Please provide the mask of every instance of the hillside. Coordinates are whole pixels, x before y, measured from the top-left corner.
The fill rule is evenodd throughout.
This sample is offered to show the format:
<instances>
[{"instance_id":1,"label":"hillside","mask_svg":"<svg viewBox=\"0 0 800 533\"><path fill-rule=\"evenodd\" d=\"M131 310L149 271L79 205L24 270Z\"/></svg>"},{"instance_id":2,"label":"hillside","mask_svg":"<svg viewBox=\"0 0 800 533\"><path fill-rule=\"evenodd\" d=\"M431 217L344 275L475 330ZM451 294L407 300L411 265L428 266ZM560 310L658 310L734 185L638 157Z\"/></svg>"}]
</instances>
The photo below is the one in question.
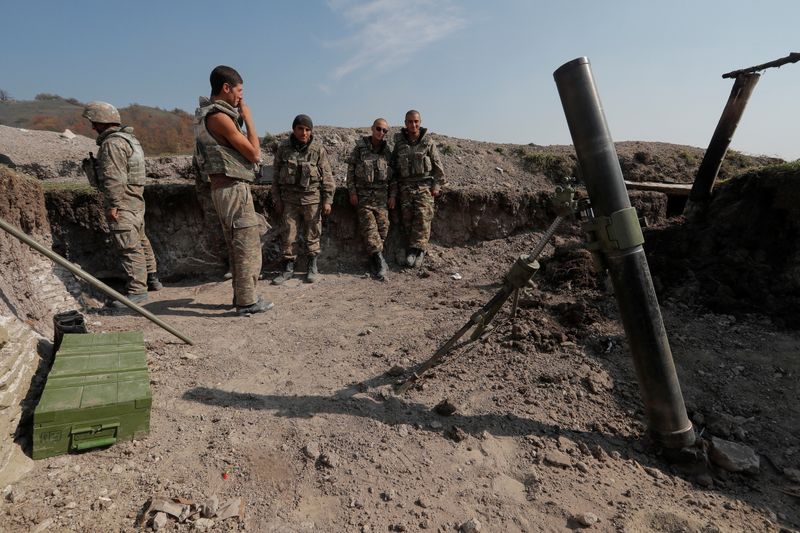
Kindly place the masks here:
<instances>
[{"instance_id":1,"label":"hillside","mask_svg":"<svg viewBox=\"0 0 800 533\"><path fill-rule=\"evenodd\" d=\"M186 112L177 108L170 111L148 106L135 104L119 109L123 123L134 127L137 135L147 155L190 153L194 145L192 129L192 116ZM73 98L65 98L55 95L41 94L31 101L0 101L0 124L17 128L63 132L66 129L88 137L95 137L88 122L81 115L84 104Z\"/></svg>"}]
</instances>

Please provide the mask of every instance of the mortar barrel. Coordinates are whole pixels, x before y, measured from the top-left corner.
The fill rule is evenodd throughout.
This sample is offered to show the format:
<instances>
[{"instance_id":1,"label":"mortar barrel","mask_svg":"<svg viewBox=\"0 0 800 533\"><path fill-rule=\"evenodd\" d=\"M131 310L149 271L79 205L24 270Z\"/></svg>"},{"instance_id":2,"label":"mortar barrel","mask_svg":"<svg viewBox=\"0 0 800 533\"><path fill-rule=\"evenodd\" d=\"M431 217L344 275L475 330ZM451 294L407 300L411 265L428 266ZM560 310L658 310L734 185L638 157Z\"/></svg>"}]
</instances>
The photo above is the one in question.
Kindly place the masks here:
<instances>
[{"instance_id":1,"label":"mortar barrel","mask_svg":"<svg viewBox=\"0 0 800 533\"><path fill-rule=\"evenodd\" d=\"M650 433L657 443L667 448L680 448L695 443L695 434L687 415L668 340L643 247L639 244L618 249L607 247L602 250L614 289L638 378L641 397L644 404ZM564 64L553 73L591 203L596 217L608 217L613 213L630 207L630 202L617 156L593 77L589 60L583 56Z\"/></svg>"}]
</instances>

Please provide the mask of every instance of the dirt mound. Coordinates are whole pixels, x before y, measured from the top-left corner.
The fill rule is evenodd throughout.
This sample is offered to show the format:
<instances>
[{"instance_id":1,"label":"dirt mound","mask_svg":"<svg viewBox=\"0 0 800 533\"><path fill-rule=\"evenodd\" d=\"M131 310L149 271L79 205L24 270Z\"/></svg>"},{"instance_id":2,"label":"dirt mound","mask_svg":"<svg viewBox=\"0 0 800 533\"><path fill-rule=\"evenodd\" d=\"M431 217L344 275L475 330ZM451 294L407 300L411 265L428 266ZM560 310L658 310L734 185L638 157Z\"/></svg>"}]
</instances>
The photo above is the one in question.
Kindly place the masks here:
<instances>
[{"instance_id":1,"label":"dirt mound","mask_svg":"<svg viewBox=\"0 0 800 533\"><path fill-rule=\"evenodd\" d=\"M698 300L715 311L726 314L759 313L770 315L777 323L794 328L800 327L800 171L800 164L792 163L767 167L741 175L724 184L717 190L705 215L646 234L646 247L651 268L665 288L667 294L684 301Z\"/></svg>"},{"instance_id":2,"label":"dirt mound","mask_svg":"<svg viewBox=\"0 0 800 533\"><path fill-rule=\"evenodd\" d=\"M12 166L18 170L40 179L68 178L73 179L85 179L81 167L81 160L88 156L89 152L96 152L97 147L94 140L78 135L73 138L64 137L59 133L48 131L29 130L0 126L0 152L4 157L7 165Z\"/></svg>"}]
</instances>

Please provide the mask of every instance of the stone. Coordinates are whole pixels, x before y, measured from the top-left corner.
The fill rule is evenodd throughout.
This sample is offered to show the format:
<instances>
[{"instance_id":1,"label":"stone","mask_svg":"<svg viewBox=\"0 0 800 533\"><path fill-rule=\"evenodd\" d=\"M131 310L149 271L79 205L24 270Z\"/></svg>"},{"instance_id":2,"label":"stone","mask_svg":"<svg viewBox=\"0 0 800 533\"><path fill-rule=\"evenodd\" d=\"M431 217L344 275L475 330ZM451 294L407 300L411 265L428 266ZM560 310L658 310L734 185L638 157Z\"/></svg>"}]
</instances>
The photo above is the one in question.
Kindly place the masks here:
<instances>
[{"instance_id":1,"label":"stone","mask_svg":"<svg viewBox=\"0 0 800 533\"><path fill-rule=\"evenodd\" d=\"M305 456L309 459L316 461L319 457L321 453L319 444L315 442L309 442L303 447L302 451Z\"/></svg>"},{"instance_id":2,"label":"stone","mask_svg":"<svg viewBox=\"0 0 800 533\"><path fill-rule=\"evenodd\" d=\"M211 519L205 518L198 518L193 524L193 528L198 531L208 531L214 527L215 521Z\"/></svg>"},{"instance_id":3,"label":"stone","mask_svg":"<svg viewBox=\"0 0 800 533\"><path fill-rule=\"evenodd\" d=\"M645 472L655 479L662 479L665 477L663 473L659 470L655 468L651 467L644 467Z\"/></svg>"},{"instance_id":4,"label":"stone","mask_svg":"<svg viewBox=\"0 0 800 533\"><path fill-rule=\"evenodd\" d=\"M556 450L549 450L545 453L544 460L545 464L558 467L567 468L572 465L571 458L563 452Z\"/></svg>"},{"instance_id":5,"label":"stone","mask_svg":"<svg viewBox=\"0 0 800 533\"><path fill-rule=\"evenodd\" d=\"M713 478L709 474L705 473L697 476L696 481L699 486L706 488L713 486Z\"/></svg>"},{"instance_id":6,"label":"stone","mask_svg":"<svg viewBox=\"0 0 800 533\"><path fill-rule=\"evenodd\" d=\"M396 492L393 488L383 492L381 492L380 496L383 501L392 501L396 496Z\"/></svg>"},{"instance_id":7,"label":"stone","mask_svg":"<svg viewBox=\"0 0 800 533\"><path fill-rule=\"evenodd\" d=\"M54 518L49 518L44 520L31 529L29 533L41 533L47 530L52 526L54 522Z\"/></svg>"},{"instance_id":8,"label":"stone","mask_svg":"<svg viewBox=\"0 0 800 533\"><path fill-rule=\"evenodd\" d=\"M58 135L62 138L64 138L70 140L74 139L76 136L75 132L74 134L70 129L66 129L61 133Z\"/></svg>"},{"instance_id":9,"label":"stone","mask_svg":"<svg viewBox=\"0 0 800 533\"><path fill-rule=\"evenodd\" d=\"M166 527L168 520L166 513L162 512L157 512L153 519L152 524L152 528L155 532L161 530Z\"/></svg>"},{"instance_id":10,"label":"stone","mask_svg":"<svg viewBox=\"0 0 800 533\"><path fill-rule=\"evenodd\" d=\"M792 481L796 483L800 483L800 469L792 468L783 468L783 474Z\"/></svg>"},{"instance_id":11,"label":"stone","mask_svg":"<svg viewBox=\"0 0 800 533\"><path fill-rule=\"evenodd\" d=\"M575 466L580 472L587 474L590 472L589 467L583 462L577 462Z\"/></svg>"},{"instance_id":12,"label":"stone","mask_svg":"<svg viewBox=\"0 0 800 533\"><path fill-rule=\"evenodd\" d=\"M584 527L590 527L599 521L599 519L594 513L589 512L577 514L573 517L575 521L579 524Z\"/></svg>"},{"instance_id":13,"label":"stone","mask_svg":"<svg viewBox=\"0 0 800 533\"><path fill-rule=\"evenodd\" d=\"M185 353L181 355L181 359L190 361L194 361L198 359L198 356L192 353L188 352Z\"/></svg>"},{"instance_id":14,"label":"stone","mask_svg":"<svg viewBox=\"0 0 800 533\"><path fill-rule=\"evenodd\" d=\"M436 420L432 421L429 425L432 429L440 429L443 427L442 423Z\"/></svg>"},{"instance_id":15,"label":"stone","mask_svg":"<svg viewBox=\"0 0 800 533\"><path fill-rule=\"evenodd\" d=\"M398 377L403 375L406 373L406 369L402 366L398 365L393 365L386 373L387 376L392 377Z\"/></svg>"},{"instance_id":16,"label":"stone","mask_svg":"<svg viewBox=\"0 0 800 533\"><path fill-rule=\"evenodd\" d=\"M445 432L445 436L449 438L455 442L461 442L467 439L468 435L463 429L458 426L454 425Z\"/></svg>"},{"instance_id":17,"label":"stone","mask_svg":"<svg viewBox=\"0 0 800 533\"><path fill-rule=\"evenodd\" d=\"M577 448L576 444L572 440L568 438L563 436L559 436L557 440L557 445L559 450L566 453L570 453L574 452Z\"/></svg>"},{"instance_id":18,"label":"stone","mask_svg":"<svg viewBox=\"0 0 800 533\"><path fill-rule=\"evenodd\" d=\"M422 497L419 497L415 502L415 504L422 508L429 508L430 506L426 499Z\"/></svg>"},{"instance_id":19,"label":"stone","mask_svg":"<svg viewBox=\"0 0 800 533\"><path fill-rule=\"evenodd\" d=\"M438 404L434 407L434 411L438 414L444 416L450 416L456 413L457 407L453 404L447 399L444 399Z\"/></svg>"},{"instance_id":20,"label":"stone","mask_svg":"<svg viewBox=\"0 0 800 533\"><path fill-rule=\"evenodd\" d=\"M321 465L327 468L336 468L340 465L340 460L337 454L333 452L322 453L319 457L319 461Z\"/></svg>"},{"instance_id":21,"label":"stone","mask_svg":"<svg viewBox=\"0 0 800 533\"><path fill-rule=\"evenodd\" d=\"M118 474L122 474L125 470L123 466L121 465L114 465L111 470L111 474L118 475Z\"/></svg>"},{"instance_id":22,"label":"stone","mask_svg":"<svg viewBox=\"0 0 800 533\"><path fill-rule=\"evenodd\" d=\"M724 440L716 437L712 437L712 445L710 455L711 462L730 472L742 472L752 474L758 474L760 467L760 459L753 449L745 445Z\"/></svg>"},{"instance_id":23,"label":"stone","mask_svg":"<svg viewBox=\"0 0 800 533\"><path fill-rule=\"evenodd\" d=\"M482 531L482 525L480 521L476 518L471 518L471 519L463 523L459 526L459 533L476 533Z\"/></svg>"}]
</instances>

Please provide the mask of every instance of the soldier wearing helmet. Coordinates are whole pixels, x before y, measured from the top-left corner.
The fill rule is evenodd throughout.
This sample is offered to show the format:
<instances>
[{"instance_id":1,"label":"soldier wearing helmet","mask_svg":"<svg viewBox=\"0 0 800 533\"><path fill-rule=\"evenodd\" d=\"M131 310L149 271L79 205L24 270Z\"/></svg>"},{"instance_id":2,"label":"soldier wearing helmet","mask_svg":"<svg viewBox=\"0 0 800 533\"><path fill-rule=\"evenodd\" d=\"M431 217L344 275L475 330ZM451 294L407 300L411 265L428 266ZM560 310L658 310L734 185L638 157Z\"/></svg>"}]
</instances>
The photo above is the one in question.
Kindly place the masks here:
<instances>
[{"instance_id":1,"label":"soldier wearing helmet","mask_svg":"<svg viewBox=\"0 0 800 533\"><path fill-rule=\"evenodd\" d=\"M83 117L90 121L93 129L98 135L96 142L99 147L97 158L84 160L84 168L91 183L102 191L104 197L107 222L114 241L121 255L123 269L127 277L126 296L132 301L138 303L147 300L147 290L156 291L163 287L157 277L157 266L151 244L145 232L145 204L144 200L145 160L143 149L133 133L133 128L121 125L120 114L114 106L104 102L95 101L88 103L83 112ZM124 307L122 303L114 301L111 306Z\"/></svg>"}]
</instances>

